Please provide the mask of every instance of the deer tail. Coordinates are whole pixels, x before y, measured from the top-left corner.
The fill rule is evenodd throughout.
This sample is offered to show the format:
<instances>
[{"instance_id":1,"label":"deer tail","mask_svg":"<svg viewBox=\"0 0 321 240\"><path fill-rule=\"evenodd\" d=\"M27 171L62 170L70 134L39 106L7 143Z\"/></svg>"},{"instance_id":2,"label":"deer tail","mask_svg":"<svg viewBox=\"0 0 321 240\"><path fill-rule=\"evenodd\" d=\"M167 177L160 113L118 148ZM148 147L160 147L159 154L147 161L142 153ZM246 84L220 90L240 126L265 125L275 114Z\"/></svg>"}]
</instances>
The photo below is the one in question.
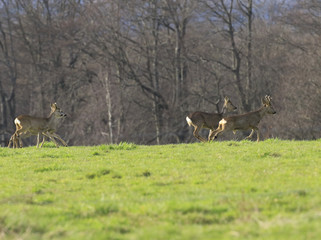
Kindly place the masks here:
<instances>
[{"instance_id":1,"label":"deer tail","mask_svg":"<svg viewBox=\"0 0 321 240\"><path fill-rule=\"evenodd\" d=\"M192 121L187 115L186 120L189 126L192 126Z\"/></svg>"}]
</instances>

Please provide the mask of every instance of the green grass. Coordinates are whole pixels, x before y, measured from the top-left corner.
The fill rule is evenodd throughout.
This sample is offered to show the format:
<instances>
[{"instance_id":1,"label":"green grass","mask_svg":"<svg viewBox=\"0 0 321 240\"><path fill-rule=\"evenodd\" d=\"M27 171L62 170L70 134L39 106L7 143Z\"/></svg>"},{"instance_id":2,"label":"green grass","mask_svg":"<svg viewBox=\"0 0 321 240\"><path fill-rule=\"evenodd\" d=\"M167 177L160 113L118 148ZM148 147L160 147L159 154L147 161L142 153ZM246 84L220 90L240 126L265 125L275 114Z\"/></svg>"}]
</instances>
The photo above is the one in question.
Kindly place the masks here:
<instances>
[{"instance_id":1,"label":"green grass","mask_svg":"<svg viewBox=\"0 0 321 240\"><path fill-rule=\"evenodd\" d=\"M232 141L223 142L152 146L142 146L126 143L88 147L52 148L50 144L40 150L32 147L20 149L0 148L0 239L135 239L140 240L163 239L318 239L321 235L321 140L313 141L285 141L273 139L258 143L247 141L236 142Z\"/></svg>"}]
</instances>

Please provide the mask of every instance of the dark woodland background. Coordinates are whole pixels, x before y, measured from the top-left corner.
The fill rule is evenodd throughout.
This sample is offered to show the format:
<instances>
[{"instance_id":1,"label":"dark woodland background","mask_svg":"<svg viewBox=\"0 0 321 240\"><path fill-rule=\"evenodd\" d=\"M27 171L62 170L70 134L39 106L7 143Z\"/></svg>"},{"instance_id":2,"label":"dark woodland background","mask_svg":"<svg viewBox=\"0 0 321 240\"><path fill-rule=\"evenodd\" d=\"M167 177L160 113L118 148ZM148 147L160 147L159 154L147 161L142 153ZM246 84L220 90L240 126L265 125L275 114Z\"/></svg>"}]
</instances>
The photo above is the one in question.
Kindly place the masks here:
<instances>
[{"instance_id":1,"label":"dark woodland background","mask_svg":"<svg viewBox=\"0 0 321 240\"><path fill-rule=\"evenodd\" d=\"M5 146L15 129L14 118L21 114L48 116L51 103L56 102L68 116L61 124L58 133L71 145L92 145L125 141L140 144L160 144L198 141L192 135L192 130L186 123L185 118L188 113L197 110L211 112L220 111L224 96L229 96L239 113L255 110L261 106L260 99L267 94L271 94L277 114L264 117L260 125L263 138L275 137L283 139L316 139L321 137L321 0L315 0L233 0L99 0L95 1L67 0L0 0L0 145ZM222 139L242 139L242 133L221 138ZM35 143L33 138L26 143Z\"/></svg>"}]
</instances>

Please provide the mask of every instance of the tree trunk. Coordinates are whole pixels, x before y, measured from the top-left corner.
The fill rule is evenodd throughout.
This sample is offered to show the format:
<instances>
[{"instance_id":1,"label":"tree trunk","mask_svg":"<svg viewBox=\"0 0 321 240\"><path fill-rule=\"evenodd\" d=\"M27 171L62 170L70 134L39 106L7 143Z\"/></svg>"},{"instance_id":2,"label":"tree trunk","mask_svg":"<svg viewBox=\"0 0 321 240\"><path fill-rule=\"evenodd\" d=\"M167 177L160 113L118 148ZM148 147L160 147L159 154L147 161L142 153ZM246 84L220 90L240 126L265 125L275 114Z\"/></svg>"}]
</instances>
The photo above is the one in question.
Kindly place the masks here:
<instances>
[{"instance_id":1,"label":"tree trunk","mask_svg":"<svg viewBox=\"0 0 321 240\"><path fill-rule=\"evenodd\" d=\"M250 106L251 104L251 100L254 99L250 97L253 95L256 96L256 92L253 88L252 90L252 19L253 15L252 8L252 0L248 0L248 5L247 5L245 14L247 15L248 25L248 30L247 49L247 71L246 90L245 88L246 94L246 105Z\"/></svg>"},{"instance_id":2,"label":"tree trunk","mask_svg":"<svg viewBox=\"0 0 321 240\"><path fill-rule=\"evenodd\" d=\"M105 81L106 97L107 111L108 117L108 121L109 135L110 143L113 144L114 142L113 130L112 123L112 103L110 91L110 83L109 74L107 73L105 77Z\"/></svg>"}]
</instances>

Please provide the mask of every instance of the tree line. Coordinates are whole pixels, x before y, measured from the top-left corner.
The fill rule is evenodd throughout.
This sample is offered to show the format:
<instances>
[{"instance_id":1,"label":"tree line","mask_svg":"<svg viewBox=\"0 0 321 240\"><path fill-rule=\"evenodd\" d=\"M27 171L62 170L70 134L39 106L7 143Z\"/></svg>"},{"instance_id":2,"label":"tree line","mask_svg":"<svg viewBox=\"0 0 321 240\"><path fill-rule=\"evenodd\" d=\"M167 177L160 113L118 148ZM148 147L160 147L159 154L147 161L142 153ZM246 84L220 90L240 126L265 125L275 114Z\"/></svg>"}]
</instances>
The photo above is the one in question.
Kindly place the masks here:
<instances>
[{"instance_id":1,"label":"tree line","mask_svg":"<svg viewBox=\"0 0 321 240\"><path fill-rule=\"evenodd\" d=\"M55 102L69 115L61 124L59 133L71 145L88 145L126 141L141 144L157 144L190 142L195 141L185 119L187 114L194 111L219 112L223 103L224 96L228 96L238 108L238 113L248 112L261 107L261 98L268 94L272 96L277 114L263 120L260 127L263 138L274 137L285 139L316 139L321 137L321 78L321 30L321 2L317 0L273 1L257 0L117 0L84 1L78 0L0 0L0 138L2 147L6 144L14 130L13 120L20 114L43 116L49 115L51 103ZM239 133L234 136L225 136L226 139L240 139L243 135Z\"/></svg>"}]
</instances>

